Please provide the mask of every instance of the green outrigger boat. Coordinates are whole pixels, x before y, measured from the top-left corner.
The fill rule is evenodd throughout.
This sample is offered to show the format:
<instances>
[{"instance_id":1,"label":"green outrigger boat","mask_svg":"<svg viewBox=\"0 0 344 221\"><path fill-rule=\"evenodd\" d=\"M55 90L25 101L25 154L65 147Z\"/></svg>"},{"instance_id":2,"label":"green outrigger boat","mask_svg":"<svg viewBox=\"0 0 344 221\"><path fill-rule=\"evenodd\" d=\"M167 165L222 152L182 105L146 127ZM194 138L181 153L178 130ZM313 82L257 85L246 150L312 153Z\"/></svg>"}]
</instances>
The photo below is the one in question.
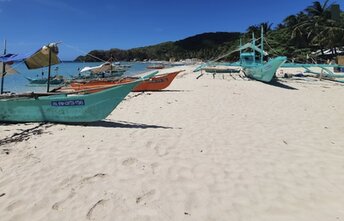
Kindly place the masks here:
<instances>
[{"instance_id":1,"label":"green outrigger boat","mask_svg":"<svg viewBox=\"0 0 344 221\"><path fill-rule=\"evenodd\" d=\"M239 52L240 50L240 65L243 69L245 75L256 80L264 82L271 82L275 75L277 70L281 65L287 61L287 57L283 56L279 56L274 58L269 59L267 62L264 62L264 55L267 55L263 48L264 48L264 41L263 28L261 28L260 49L255 44L256 40L253 33L252 39L252 43L249 43L243 46L240 45ZM251 48L252 52L243 53L242 50L247 48ZM257 61L256 56L256 50L260 56L260 60Z\"/></svg>"},{"instance_id":2,"label":"green outrigger boat","mask_svg":"<svg viewBox=\"0 0 344 221\"><path fill-rule=\"evenodd\" d=\"M47 78L43 78L39 79L40 78L32 79L34 78L25 77L29 82L32 85L38 85L47 84L48 80ZM63 84L65 83L65 79L61 76L59 79L59 77L55 77L50 79L50 84L53 85L58 85Z\"/></svg>"},{"instance_id":3,"label":"green outrigger boat","mask_svg":"<svg viewBox=\"0 0 344 221\"><path fill-rule=\"evenodd\" d=\"M101 120L107 117L116 107L131 91L135 86L139 84L142 80L116 86L99 92L87 94L68 94L64 93L60 94L51 94L47 93L43 94L37 94L33 93L29 94L7 95L2 95L0 98L0 122L60 122L64 123L71 122L92 122Z\"/></svg>"},{"instance_id":4,"label":"green outrigger boat","mask_svg":"<svg viewBox=\"0 0 344 221\"><path fill-rule=\"evenodd\" d=\"M115 86L96 93L79 92L69 93L57 93L49 91L50 67L52 63L57 63L57 57L52 53L55 45L51 45L45 46L31 57L25 60L28 67L40 67L47 64L49 65L48 88L48 93L36 93L14 94L3 93L3 78L6 74L6 69L3 68L3 72L1 76L0 115L0 122L54 122L69 123L92 122L101 120L107 117L116 107L131 91L131 90L141 82L153 74L147 75L135 81ZM5 65L17 60L19 56L12 54L4 54L4 56L0 56L0 61ZM45 55L49 55L47 60Z\"/></svg>"},{"instance_id":5,"label":"green outrigger boat","mask_svg":"<svg viewBox=\"0 0 344 221\"><path fill-rule=\"evenodd\" d=\"M251 55L251 53L244 53L242 54L241 55L243 64L242 62L241 66L243 67L243 71L245 75L256 80L264 82L271 82L275 75L277 70L287 59L286 57L280 56L274 58L265 63L258 63L251 60L255 55ZM248 58L250 59L248 60L244 60Z\"/></svg>"},{"instance_id":6,"label":"green outrigger boat","mask_svg":"<svg viewBox=\"0 0 344 221\"><path fill-rule=\"evenodd\" d=\"M247 77L252 78L259 81L266 82L271 82L274 77L277 70L283 63L287 61L287 57L283 56L279 56L274 58L269 59L268 62L264 61L264 56L269 55L263 50L264 44L263 28L261 31L261 39L260 48L255 45L256 39L252 35L252 41L242 46L240 40L240 47L226 54L221 56L215 60L208 63L202 65L195 69L194 72L201 70L207 70L208 67L216 65L215 62L235 52L240 52L240 58L239 62L231 63L224 63L221 65L240 67L243 72ZM247 49L252 49L252 52L242 52ZM257 51L260 55L259 60L256 55ZM228 71L229 74L234 71ZM235 68L231 70L236 70Z\"/></svg>"}]
</instances>

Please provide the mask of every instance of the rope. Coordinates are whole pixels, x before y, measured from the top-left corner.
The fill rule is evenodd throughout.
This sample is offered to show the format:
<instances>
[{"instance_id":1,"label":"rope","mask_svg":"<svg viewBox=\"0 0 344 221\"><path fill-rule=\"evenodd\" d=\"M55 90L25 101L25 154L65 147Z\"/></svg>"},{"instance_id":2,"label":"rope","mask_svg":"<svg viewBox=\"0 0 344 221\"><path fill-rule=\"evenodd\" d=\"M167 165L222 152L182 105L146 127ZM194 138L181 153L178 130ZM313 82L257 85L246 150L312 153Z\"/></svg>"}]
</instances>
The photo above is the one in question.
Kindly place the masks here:
<instances>
[{"instance_id":1,"label":"rope","mask_svg":"<svg viewBox=\"0 0 344 221\"><path fill-rule=\"evenodd\" d=\"M89 52L86 52L78 48L68 44L64 43L65 46L80 52L84 54L86 54L86 56L89 56L103 62L107 62L106 61L100 58L88 53Z\"/></svg>"},{"instance_id":2,"label":"rope","mask_svg":"<svg viewBox=\"0 0 344 221\"><path fill-rule=\"evenodd\" d=\"M270 44L269 43L265 37L264 41L266 44L270 49L271 50L277 55L278 55L278 52L272 48Z\"/></svg>"}]
</instances>

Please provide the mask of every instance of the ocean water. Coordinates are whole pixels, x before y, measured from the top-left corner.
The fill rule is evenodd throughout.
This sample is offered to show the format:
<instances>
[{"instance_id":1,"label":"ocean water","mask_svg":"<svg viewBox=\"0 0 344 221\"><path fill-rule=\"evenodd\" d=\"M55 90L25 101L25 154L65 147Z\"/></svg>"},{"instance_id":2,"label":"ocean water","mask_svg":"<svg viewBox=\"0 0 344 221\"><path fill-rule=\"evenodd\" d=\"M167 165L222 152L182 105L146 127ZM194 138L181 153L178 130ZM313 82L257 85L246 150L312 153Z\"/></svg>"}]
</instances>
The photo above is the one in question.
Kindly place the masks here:
<instances>
[{"instance_id":1,"label":"ocean water","mask_svg":"<svg viewBox=\"0 0 344 221\"><path fill-rule=\"evenodd\" d=\"M46 85L30 85L28 80L24 77L35 78L41 78L43 71L46 78L48 74L48 68L44 68L32 70L28 70L24 63L16 63L11 66L18 72L15 74L7 75L4 79L4 91L15 92L13 93L32 92L46 92ZM91 62L87 63L79 62L63 62L57 65L53 65L51 68L51 76L57 75L61 75L68 79L79 74L79 70L87 66L91 67L100 65L102 62ZM146 67L150 64L146 63L134 62L121 62L121 64L126 65L131 65L131 67L125 72L123 76L130 76L143 73L149 71ZM50 89L55 88L51 84Z\"/></svg>"}]
</instances>

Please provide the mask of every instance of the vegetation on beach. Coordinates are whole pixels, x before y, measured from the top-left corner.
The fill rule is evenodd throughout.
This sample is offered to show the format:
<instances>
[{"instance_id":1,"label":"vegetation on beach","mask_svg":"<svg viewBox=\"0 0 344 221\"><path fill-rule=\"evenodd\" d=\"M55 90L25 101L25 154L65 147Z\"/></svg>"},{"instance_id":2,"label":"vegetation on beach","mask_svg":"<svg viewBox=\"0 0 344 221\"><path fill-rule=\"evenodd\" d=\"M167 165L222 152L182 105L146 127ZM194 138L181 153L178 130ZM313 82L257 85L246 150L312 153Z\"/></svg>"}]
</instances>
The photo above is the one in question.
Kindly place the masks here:
<instances>
[{"instance_id":1,"label":"vegetation on beach","mask_svg":"<svg viewBox=\"0 0 344 221\"><path fill-rule=\"evenodd\" d=\"M312 58L317 60L333 58L339 53L338 48L343 47L344 37L344 12L340 11L338 16L331 12L336 5L330 4L329 0L325 0L323 3L316 1L305 9L295 15L291 15L287 17L279 24L274 27L271 23L265 22L255 25L249 26L245 33L229 32L204 33L181 40L173 42L167 42L156 45L126 50L117 49L103 50L94 50L90 52L85 56L79 56L76 61L90 61L109 60L112 56L113 60L124 61L163 60L178 60L190 58L198 58L204 60L210 60L215 58L220 55L233 50L239 45L239 39L242 38L244 42L249 41L253 32L259 38L260 28L262 25L267 41L267 47L265 47L269 54L286 56L297 61L304 61L310 58L312 52L319 51L316 57ZM236 60L239 54L233 54L225 59L229 60ZM329 49L330 54L323 52Z\"/></svg>"}]
</instances>

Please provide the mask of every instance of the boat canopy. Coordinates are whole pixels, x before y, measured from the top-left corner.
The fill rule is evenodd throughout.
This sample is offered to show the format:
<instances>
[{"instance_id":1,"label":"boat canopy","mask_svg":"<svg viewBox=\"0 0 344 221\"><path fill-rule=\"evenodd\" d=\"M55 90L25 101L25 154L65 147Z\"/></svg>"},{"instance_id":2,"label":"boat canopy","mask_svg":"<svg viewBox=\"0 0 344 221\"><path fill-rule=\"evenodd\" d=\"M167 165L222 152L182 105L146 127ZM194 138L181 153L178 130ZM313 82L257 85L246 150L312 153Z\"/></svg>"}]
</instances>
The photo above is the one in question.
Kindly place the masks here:
<instances>
[{"instance_id":1,"label":"boat canopy","mask_svg":"<svg viewBox=\"0 0 344 221\"><path fill-rule=\"evenodd\" d=\"M6 54L4 55L0 55L0 62L11 63L16 61L20 61L23 60L29 56L31 55L17 54Z\"/></svg>"},{"instance_id":2,"label":"boat canopy","mask_svg":"<svg viewBox=\"0 0 344 221\"><path fill-rule=\"evenodd\" d=\"M24 59L24 61L28 69L35 69L43 67L46 67L50 65L54 65L60 63L60 61L57 55L58 53L58 48L56 43L51 43L51 44L43 46L43 47L30 56L28 58ZM51 54L51 60L49 63L49 54ZM50 53L49 51L50 48Z\"/></svg>"},{"instance_id":3,"label":"boat canopy","mask_svg":"<svg viewBox=\"0 0 344 221\"><path fill-rule=\"evenodd\" d=\"M15 69L12 68L11 64L16 61L20 61L27 57L26 55L10 54L6 54L4 55L0 55L0 77L2 77L4 72L7 75L16 73ZM3 65L5 62L5 70L3 70L4 65Z\"/></svg>"},{"instance_id":4,"label":"boat canopy","mask_svg":"<svg viewBox=\"0 0 344 221\"><path fill-rule=\"evenodd\" d=\"M58 52L58 48L56 43L51 43L50 45L44 46L40 49L34 53L26 54L10 54L0 55L0 62L4 62L7 65L17 61L24 61L28 69L35 69L43 67L49 66L49 47L51 50L51 63L52 65L60 63L60 61L58 57L57 56Z\"/></svg>"},{"instance_id":5,"label":"boat canopy","mask_svg":"<svg viewBox=\"0 0 344 221\"><path fill-rule=\"evenodd\" d=\"M90 67L85 67L79 71L82 73L85 72L89 72L88 71L92 73L93 74L101 73L103 72L110 71L112 67L113 68L110 62L106 62L98 66Z\"/></svg>"},{"instance_id":6,"label":"boat canopy","mask_svg":"<svg viewBox=\"0 0 344 221\"><path fill-rule=\"evenodd\" d=\"M11 74L15 74L16 72L16 70L12 68L13 67L9 64L6 64L5 62L5 71L3 70L4 64L3 66L3 62L0 62L0 77L2 77L2 73L6 73L6 75Z\"/></svg>"}]
</instances>

